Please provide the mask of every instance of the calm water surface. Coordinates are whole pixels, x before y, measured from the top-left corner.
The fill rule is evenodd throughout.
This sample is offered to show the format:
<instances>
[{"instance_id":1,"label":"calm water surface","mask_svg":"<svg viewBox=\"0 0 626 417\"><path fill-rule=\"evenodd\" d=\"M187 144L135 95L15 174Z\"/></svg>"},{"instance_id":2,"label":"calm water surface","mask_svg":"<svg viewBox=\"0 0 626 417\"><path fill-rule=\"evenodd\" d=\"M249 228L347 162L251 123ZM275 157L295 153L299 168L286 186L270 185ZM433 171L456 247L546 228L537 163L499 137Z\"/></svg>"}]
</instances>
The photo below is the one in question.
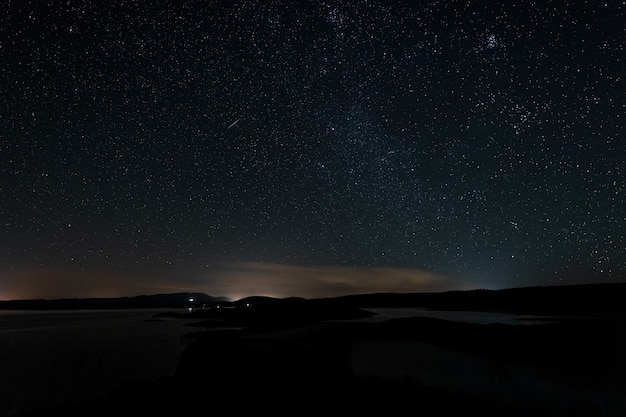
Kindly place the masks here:
<instances>
[{"instance_id":1,"label":"calm water surface","mask_svg":"<svg viewBox=\"0 0 626 417\"><path fill-rule=\"evenodd\" d=\"M21 311L0 311L0 416L9 416L32 410L43 409L77 399L93 398L106 394L108 390L129 379L150 380L173 374L184 347L181 342L181 336L197 330L184 326L192 320L180 319L155 319L154 314L170 310L128 310Z\"/></svg>"},{"instance_id":2,"label":"calm water surface","mask_svg":"<svg viewBox=\"0 0 626 417\"><path fill-rule=\"evenodd\" d=\"M128 379L143 380L153 380L163 376L173 375L184 348L180 336L196 331L203 331L185 325L196 320L153 317L159 312L172 311L171 309L130 309L122 310L0 311L0 417L16 415L21 412L46 408L82 398L94 398L104 395L111 389ZM494 313L443 311L409 308L370 308L376 315L363 321L382 321L395 318L418 316L477 323L538 324L546 321L529 321L533 316Z\"/></svg>"},{"instance_id":3,"label":"calm water surface","mask_svg":"<svg viewBox=\"0 0 626 417\"><path fill-rule=\"evenodd\" d=\"M512 324L533 325L559 321L559 317L528 315L491 312L465 311L454 311L432 310L421 308L365 308L365 310L375 313L375 316L363 319L365 321L383 321L391 319L414 317L426 317L459 322L485 324Z\"/></svg>"}]
</instances>

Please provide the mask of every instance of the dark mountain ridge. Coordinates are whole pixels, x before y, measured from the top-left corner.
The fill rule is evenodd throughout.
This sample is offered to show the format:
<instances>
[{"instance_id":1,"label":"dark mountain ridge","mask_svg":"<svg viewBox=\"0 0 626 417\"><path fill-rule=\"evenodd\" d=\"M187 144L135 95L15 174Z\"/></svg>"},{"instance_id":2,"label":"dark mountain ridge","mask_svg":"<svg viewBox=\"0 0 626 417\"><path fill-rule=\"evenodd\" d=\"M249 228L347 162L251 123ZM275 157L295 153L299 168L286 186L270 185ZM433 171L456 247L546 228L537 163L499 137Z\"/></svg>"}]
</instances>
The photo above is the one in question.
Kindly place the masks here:
<instances>
[{"instance_id":1,"label":"dark mountain ridge","mask_svg":"<svg viewBox=\"0 0 626 417\"><path fill-rule=\"evenodd\" d=\"M358 294L327 298L309 299L294 297L281 299L268 297L253 296L226 303L219 303L223 306L240 307L253 307L260 309L287 309L304 307L336 309L341 308L422 308L438 310L505 312L523 314L576 316L581 315L615 315L626 316L626 283L599 283L574 285L525 287L495 290L479 289L474 290L421 293L380 293Z\"/></svg>"},{"instance_id":2,"label":"dark mountain ridge","mask_svg":"<svg viewBox=\"0 0 626 417\"><path fill-rule=\"evenodd\" d=\"M386 307L416 307L445 310L492 311L526 314L551 315L615 315L626 316L626 283L600 283L575 285L526 287L496 290L479 289L475 290L434 293L386 293L353 295L338 297L336 301L350 306L363 308Z\"/></svg>"},{"instance_id":3,"label":"dark mountain ridge","mask_svg":"<svg viewBox=\"0 0 626 417\"><path fill-rule=\"evenodd\" d=\"M107 298L43 299L0 301L0 309L9 310L23 310L27 309L36 310L83 309L116 309L139 308L183 308L193 306L213 305L223 302L229 302L230 299L223 297L213 297L203 293L189 292L182 292L178 293L147 295L142 295L131 297Z\"/></svg>"},{"instance_id":4,"label":"dark mountain ridge","mask_svg":"<svg viewBox=\"0 0 626 417\"><path fill-rule=\"evenodd\" d=\"M292 311L326 309L330 310L358 308L424 308L442 310L493 311L525 314L574 316L579 315L611 315L626 316L626 283L600 283L573 285L524 287L496 290L477 289L473 290L424 293L382 293L358 294L326 298L308 299L299 297L277 298L261 296L250 296L235 301L224 297L215 297L202 293L183 292L168 294L144 295L132 297L108 298L45 299L0 301L0 309L95 309L138 308L231 307L253 307L252 311L273 311L277 314Z\"/></svg>"}]
</instances>

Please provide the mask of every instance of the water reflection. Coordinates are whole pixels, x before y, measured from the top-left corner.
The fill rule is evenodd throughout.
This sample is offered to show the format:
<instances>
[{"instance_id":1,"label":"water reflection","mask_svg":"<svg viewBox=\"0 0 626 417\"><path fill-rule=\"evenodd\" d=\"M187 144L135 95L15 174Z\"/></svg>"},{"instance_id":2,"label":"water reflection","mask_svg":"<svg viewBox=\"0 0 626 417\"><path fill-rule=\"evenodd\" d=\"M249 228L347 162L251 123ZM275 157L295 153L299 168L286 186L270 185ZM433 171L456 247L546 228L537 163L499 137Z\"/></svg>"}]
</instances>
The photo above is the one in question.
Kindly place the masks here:
<instances>
[{"instance_id":1,"label":"water reflection","mask_svg":"<svg viewBox=\"0 0 626 417\"><path fill-rule=\"evenodd\" d=\"M426 317L458 322L484 324L504 324L531 325L553 323L557 323L561 321L562 317L550 316L539 316L535 315L492 312L464 311L455 311L433 310L422 308L364 308L362 309L376 314L370 318L359 319L359 321L376 322L380 322L392 319L415 317Z\"/></svg>"}]
</instances>

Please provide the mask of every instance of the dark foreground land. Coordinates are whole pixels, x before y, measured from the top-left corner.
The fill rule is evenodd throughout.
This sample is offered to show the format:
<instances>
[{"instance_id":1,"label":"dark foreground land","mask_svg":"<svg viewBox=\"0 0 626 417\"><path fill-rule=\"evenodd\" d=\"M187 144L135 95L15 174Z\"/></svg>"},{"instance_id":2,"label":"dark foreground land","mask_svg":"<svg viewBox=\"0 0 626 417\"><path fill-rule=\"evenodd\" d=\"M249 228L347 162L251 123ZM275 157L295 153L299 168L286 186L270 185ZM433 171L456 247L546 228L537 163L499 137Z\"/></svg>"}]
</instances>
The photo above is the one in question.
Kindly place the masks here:
<instances>
[{"instance_id":1,"label":"dark foreground land","mask_svg":"<svg viewBox=\"0 0 626 417\"><path fill-rule=\"evenodd\" d=\"M626 416L626 319L621 300L626 286L566 288L560 293L549 288L547 296L538 290L535 298L516 297L508 293L504 294L515 311L559 314L566 317L559 322L534 325L472 324L425 318L396 319L378 323L353 320L369 315L359 307L417 306L408 296L383 295L360 301L358 296L335 300L271 299L256 297L190 313L198 319L195 329L207 329L185 336L186 348L175 375L154 381L130 381L112 390L106 398L47 411L46 415L84 416L195 415L258 413L317 415L324 413L344 413L354 415L406 413L429 416ZM482 297L485 309L504 311L502 300L488 293L476 294ZM611 293L601 301L596 298L583 305L576 295L593 294L597 297L602 291ZM471 298L456 292L457 306L472 310ZM443 301L435 296L425 296L428 302L441 308Z\"/></svg>"}]
</instances>

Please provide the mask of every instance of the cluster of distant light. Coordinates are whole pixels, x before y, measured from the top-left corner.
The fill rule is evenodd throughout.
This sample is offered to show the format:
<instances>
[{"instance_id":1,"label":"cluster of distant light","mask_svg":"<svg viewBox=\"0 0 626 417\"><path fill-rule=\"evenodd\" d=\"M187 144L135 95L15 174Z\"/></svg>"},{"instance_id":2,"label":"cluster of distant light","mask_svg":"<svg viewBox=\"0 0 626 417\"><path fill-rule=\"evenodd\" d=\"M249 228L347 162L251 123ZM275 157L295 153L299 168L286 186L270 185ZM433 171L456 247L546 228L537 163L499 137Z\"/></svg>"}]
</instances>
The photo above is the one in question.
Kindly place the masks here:
<instances>
[{"instance_id":1,"label":"cluster of distant light","mask_svg":"<svg viewBox=\"0 0 626 417\"><path fill-rule=\"evenodd\" d=\"M6 263L70 264L89 269L114 266L121 268L200 266L213 259L291 263L410 266L453 274L516 280L536 274L559 278L573 275L611 277L626 266L623 99L623 33L616 24L624 5L600 4L577 5L416 3L317 1L220 2L204 5L189 1L175 6L112 1L60 3L51 7L11 4L8 37L1 44L8 63L3 71L10 83L4 90L0 180L4 199L2 261Z\"/></svg>"}]
</instances>

